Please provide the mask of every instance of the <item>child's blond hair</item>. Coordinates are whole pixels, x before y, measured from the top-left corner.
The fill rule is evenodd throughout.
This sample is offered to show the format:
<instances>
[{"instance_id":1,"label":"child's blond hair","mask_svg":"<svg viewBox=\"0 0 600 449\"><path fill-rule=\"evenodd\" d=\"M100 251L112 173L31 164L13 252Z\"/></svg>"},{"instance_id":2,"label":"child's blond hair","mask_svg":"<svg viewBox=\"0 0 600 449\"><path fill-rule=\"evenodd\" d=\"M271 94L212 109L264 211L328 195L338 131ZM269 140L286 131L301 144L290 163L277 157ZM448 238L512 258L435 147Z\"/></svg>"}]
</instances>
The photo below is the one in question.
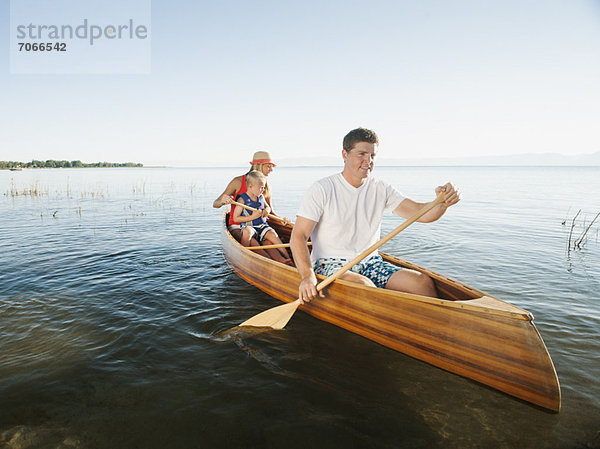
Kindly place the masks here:
<instances>
[{"instance_id":1,"label":"child's blond hair","mask_svg":"<svg viewBox=\"0 0 600 449\"><path fill-rule=\"evenodd\" d=\"M246 176L246 181L247 185L256 185L257 183L261 183L266 186L266 177L262 172L255 170L251 170Z\"/></svg>"}]
</instances>

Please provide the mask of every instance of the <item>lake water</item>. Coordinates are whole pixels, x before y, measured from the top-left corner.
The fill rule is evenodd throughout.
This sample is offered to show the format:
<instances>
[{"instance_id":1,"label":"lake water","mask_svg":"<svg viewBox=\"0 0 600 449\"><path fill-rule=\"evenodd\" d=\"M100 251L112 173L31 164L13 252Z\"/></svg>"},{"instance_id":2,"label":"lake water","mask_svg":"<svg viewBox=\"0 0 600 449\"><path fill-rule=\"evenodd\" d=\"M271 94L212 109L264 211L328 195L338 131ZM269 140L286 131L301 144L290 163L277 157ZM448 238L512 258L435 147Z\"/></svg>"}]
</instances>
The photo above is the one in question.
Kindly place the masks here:
<instances>
[{"instance_id":1,"label":"lake water","mask_svg":"<svg viewBox=\"0 0 600 449\"><path fill-rule=\"evenodd\" d=\"M414 224L385 246L384 250L461 280L531 312L557 369L563 396L561 413L554 414L426 364L298 312L284 331L223 333L242 321L279 303L238 278L224 261L219 238L221 210L212 209L212 201L242 169L76 169L0 171L0 447L5 448L305 448L600 448L600 222L591 227L582 249L566 251L573 217L581 209L572 231L572 239L578 238L600 209L600 167L380 167L374 172L416 200L432 200L434 187L450 179L461 188L463 200L435 224ZM294 218L302 194L313 180L340 170L334 167L304 168L276 168L270 177L276 212ZM383 224L384 232L393 229L401 220L389 214Z\"/></svg>"}]
</instances>

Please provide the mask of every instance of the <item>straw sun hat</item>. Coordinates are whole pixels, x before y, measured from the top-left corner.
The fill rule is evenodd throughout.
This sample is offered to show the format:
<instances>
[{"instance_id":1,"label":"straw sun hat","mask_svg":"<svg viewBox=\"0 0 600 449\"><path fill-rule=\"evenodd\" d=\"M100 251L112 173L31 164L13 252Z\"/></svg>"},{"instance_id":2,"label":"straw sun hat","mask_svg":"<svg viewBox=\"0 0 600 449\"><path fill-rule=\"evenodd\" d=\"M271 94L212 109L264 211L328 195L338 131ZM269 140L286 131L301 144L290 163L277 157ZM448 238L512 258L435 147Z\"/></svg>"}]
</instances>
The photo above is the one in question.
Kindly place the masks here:
<instances>
[{"instance_id":1,"label":"straw sun hat","mask_svg":"<svg viewBox=\"0 0 600 449\"><path fill-rule=\"evenodd\" d=\"M253 156L253 160L249 163L253 165L267 164L271 164L276 167L276 165L271 158L269 153L265 151L256 151Z\"/></svg>"}]
</instances>

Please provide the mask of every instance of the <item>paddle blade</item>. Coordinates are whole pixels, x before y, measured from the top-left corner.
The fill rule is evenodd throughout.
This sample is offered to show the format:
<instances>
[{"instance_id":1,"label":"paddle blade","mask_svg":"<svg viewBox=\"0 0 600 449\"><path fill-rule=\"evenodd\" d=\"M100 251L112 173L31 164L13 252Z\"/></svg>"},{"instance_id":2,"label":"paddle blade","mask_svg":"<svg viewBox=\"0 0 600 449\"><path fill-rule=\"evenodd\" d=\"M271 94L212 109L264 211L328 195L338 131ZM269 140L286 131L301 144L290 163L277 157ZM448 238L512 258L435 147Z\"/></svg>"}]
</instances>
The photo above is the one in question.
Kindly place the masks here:
<instances>
[{"instance_id":1,"label":"paddle blade","mask_svg":"<svg viewBox=\"0 0 600 449\"><path fill-rule=\"evenodd\" d=\"M242 323L240 326L266 327L270 327L274 329L280 329L284 328L291 318L300 304L299 298L298 300L269 309L261 313L256 315Z\"/></svg>"}]
</instances>

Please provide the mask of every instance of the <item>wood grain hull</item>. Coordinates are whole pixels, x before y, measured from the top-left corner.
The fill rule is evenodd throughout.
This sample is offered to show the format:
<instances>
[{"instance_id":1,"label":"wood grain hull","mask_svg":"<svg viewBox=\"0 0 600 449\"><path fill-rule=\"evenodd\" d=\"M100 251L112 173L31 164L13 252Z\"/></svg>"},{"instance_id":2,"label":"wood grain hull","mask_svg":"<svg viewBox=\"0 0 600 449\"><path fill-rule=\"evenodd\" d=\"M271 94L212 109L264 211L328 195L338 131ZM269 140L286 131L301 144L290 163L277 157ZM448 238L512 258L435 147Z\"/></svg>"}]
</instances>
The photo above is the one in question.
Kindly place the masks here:
<instances>
[{"instance_id":1,"label":"wood grain hull","mask_svg":"<svg viewBox=\"0 0 600 449\"><path fill-rule=\"evenodd\" d=\"M460 282L398 258L381 253L386 260L397 265L427 273L433 278L442 299L425 297L358 285L339 279L325 289L326 299L313 301L300 307L304 312L425 362L476 381L552 411L559 412L561 404L560 387L552 361L529 312L493 297ZM263 257L245 248L236 241L223 226L222 242L225 259L240 277L277 299L287 302L297 299L300 278L296 269ZM290 230L273 224L283 241L287 241Z\"/></svg>"}]
</instances>

